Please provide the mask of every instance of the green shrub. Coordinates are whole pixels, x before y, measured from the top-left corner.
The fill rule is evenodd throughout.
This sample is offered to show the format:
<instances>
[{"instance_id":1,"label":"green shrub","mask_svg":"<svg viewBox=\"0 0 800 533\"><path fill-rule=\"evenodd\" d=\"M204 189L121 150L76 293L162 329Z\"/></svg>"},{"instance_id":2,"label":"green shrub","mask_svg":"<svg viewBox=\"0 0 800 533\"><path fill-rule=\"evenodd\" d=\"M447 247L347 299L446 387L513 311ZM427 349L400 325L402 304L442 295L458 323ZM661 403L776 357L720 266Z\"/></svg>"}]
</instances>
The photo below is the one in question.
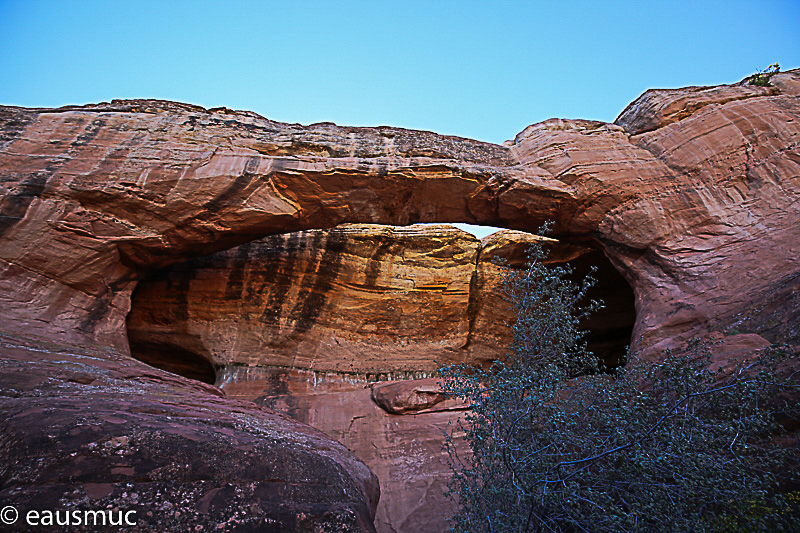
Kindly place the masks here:
<instances>
[{"instance_id":1,"label":"green shrub","mask_svg":"<svg viewBox=\"0 0 800 533\"><path fill-rule=\"evenodd\" d=\"M745 79L747 84L764 87L771 86L770 78L775 74L780 73L780 67L778 63L771 65L765 69L758 72L750 76Z\"/></svg>"},{"instance_id":2,"label":"green shrub","mask_svg":"<svg viewBox=\"0 0 800 533\"><path fill-rule=\"evenodd\" d=\"M588 351L578 322L598 304L583 304L592 281L571 282L568 268L545 266L542 246L536 243L530 251L527 270L506 272L505 288L517 310L513 343L507 359L484 368L453 364L440 369L444 391L467 401L472 408L446 438L453 475L449 495L460 507L450 524L455 532L614 532L717 531L756 521L771 531L787 531L799 517L797 501L773 495L783 479L777 475L788 459L786 449L764 445L779 429L765 400L780 390L797 387L797 382L777 382L777 367L788 356L774 349L726 374L710 370L711 355L707 345L695 340L685 353L667 353L657 363L632 355L619 369L606 368ZM464 433L471 454L461 455L456 442L458 433Z\"/></svg>"}]
</instances>

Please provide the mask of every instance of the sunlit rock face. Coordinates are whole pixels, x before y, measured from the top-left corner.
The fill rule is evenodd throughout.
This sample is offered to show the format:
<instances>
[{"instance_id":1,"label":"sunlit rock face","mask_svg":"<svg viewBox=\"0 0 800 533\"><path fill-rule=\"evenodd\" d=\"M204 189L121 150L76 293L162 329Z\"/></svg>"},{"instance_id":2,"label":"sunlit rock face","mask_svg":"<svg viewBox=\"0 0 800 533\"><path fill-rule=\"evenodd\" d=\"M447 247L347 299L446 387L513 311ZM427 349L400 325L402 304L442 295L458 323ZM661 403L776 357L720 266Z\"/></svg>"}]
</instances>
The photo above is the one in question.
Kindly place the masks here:
<instances>
[{"instance_id":1,"label":"sunlit rock face","mask_svg":"<svg viewBox=\"0 0 800 533\"><path fill-rule=\"evenodd\" d=\"M524 265L527 247L536 237L525 232L501 231L481 241L451 226L412 226L344 225L331 230L316 230L268 237L222 252L154 272L138 284L128 321L129 340L135 357L184 375L187 359L180 350L193 351L196 361L211 361L228 393L253 397L253 393L236 392L245 381L261 382L272 393L275 379L293 382L295 388L304 380L298 371L312 372L318 380L371 380L423 377L434 372L439 365L455 362L481 363L502 356L510 343L509 324L514 314L502 287L502 266L516 269ZM619 316L601 312L593 334L609 346L597 346L604 356L615 357L627 347L634 318L632 291L601 254L585 247L548 241L553 264L572 260L581 276L595 265L603 277L593 296L605 299ZM607 339L614 328L620 334Z\"/></svg>"},{"instance_id":2,"label":"sunlit rock face","mask_svg":"<svg viewBox=\"0 0 800 533\"><path fill-rule=\"evenodd\" d=\"M158 271L140 283L128 321L129 337L135 353L140 343L156 344L159 338L174 345L178 335L188 337L180 344L197 346L217 367L262 365L357 375L435 370L434 360L453 361L468 342L470 282L475 269L479 247L477 239L455 228L431 226L390 227L371 225L347 225L330 230L317 230L272 236L175 267Z\"/></svg>"},{"instance_id":3,"label":"sunlit rock face","mask_svg":"<svg viewBox=\"0 0 800 533\"><path fill-rule=\"evenodd\" d=\"M758 346L777 341L799 346L800 220L800 72L792 71L771 77L773 88L738 85L647 91L612 123L553 119L527 128L504 146L396 128L349 128L326 124L303 126L278 123L250 113L155 101L124 101L58 109L0 108L0 332L29 340L2 350L4 362L21 356L33 361L66 342L93 350L81 363L93 367L139 364L129 357L126 326L131 294L140 280L159 269L266 237L351 223L407 225L416 222L461 221L534 232L544 220L554 220L554 237L570 246L585 246L606 257L632 288L635 298L635 320L631 343L651 358L695 335L715 335L723 349L714 357L725 358L725 347ZM372 392L357 388L342 368L375 368L392 359L384 350L372 360L366 352L340 361L329 359L320 373L310 363L325 359L324 350L314 351L314 338L322 345L339 329L334 317L310 297L295 315L282 307L277 324L265 329L264 346L272 342L281 357L281 338L299 340L302 365L287 365L267 377L279 388L240 388L241 396L267 391L262 402L279 402L291 392L310 394L308 383L325 379L339 384L341 393L366 395L351 405L373 405L389 420L420 420L434 413L389 414L372 400ZM239 365L237 351L204 340L238 334L208 326L209 333L171 331L175 350L164 349L166 337L139 338L139 349L199 379L244 383L253 355L249 346ZM456 350L465 330L432 331L444 356L489 357L505 333L480 328L492 320L484 298L483 309L468 306L467 348ZM45 473L69 470L72 452L53 443L53 461L40 461L17 446L8 458L29 463L33 488L50 486ZM54 370L15 362L5 376L35 384ZM151 396L154 412L136 414L152 418L159 436L169 431L154 420L176 405L160 391ZM114 385L98 381L96 387L81 380L68 382L73 394L100 392L114 395ZM481 269L480 248L475 286L489 287L491 265ZM24 410L26 400L16 396L23 385L11 385L5 400ZM54 393L47 408L71 410L68 397ZM384 332L350 329L347 335L380 338ZM412 351L402 351L402 359L430 365ZM303 448L324 457L326 444L316 443ZM287 301L303 301L294 284L286 293ZM72 368L60 355L48 363L58 368ZM189 468L192 477L207 466L202 459ZM215 368L214 357L227 351L226 365ZM307 264L323 263L327 239L318 260L309 254ZM92 408L90 403L73 408L76 417ZM316 406L294 413L310 420ZM132 413L132 404L120 403L119 412ZM240 321L247 338L256 331ZM366 496L357 507L370 508ZM350 481L361 475L348 469Z\"/></svg>"}]
</instances>

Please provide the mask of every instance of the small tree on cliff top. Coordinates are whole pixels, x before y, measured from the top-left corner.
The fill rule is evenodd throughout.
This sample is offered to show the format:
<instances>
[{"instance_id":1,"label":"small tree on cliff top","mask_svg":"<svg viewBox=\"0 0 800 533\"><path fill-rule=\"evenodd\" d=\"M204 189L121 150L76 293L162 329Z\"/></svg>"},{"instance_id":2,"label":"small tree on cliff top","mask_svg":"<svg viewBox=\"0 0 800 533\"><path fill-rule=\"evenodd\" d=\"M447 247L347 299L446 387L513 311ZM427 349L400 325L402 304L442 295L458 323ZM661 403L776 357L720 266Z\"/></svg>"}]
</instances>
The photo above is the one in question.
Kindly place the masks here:
<instances>
[{"instance_id":1,"label":"small tree on cliff top","mask_svg":"<svg viewBox=\"0 0 800 533\"><path fill-rule=\"evenodd\" d=\"M696 341L683 355L666 353L662 362L648 362L632 355L624 366L607 370L588 350L578 322L598 305L592 302L583 305L592 279L578 284L569 280L569 268L545 266L542 244L532 245L526 270L506 272L504 286L516 308L512 347L507 360L485 369L459 364L440 369L444 391L467 401L472 407L457 430L465 433L472 457L461 457L452 431L446 444L454 473L449 494L460 507L451 521L453 532L589 531L593 532L686 531L791 531L799 518L797 493L775 496L780 481L775 473L787 459L784 449L763 446L764 438L778 429L763 400L773 397L776 388L798 387L796 382L775 383L776 350L726 373L712 370L708 347Z\"/></svg>"}]
</instances>

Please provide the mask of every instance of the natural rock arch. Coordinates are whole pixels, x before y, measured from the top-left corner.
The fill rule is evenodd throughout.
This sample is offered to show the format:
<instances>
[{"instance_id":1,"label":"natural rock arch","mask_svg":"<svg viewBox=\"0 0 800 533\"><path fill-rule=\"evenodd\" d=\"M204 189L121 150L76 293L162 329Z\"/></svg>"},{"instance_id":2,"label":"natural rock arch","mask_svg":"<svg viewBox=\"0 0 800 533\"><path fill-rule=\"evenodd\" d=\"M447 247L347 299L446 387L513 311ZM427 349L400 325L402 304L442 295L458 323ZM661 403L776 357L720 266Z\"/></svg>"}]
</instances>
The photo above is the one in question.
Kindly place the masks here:
<instances>
[{"instance_id":1,"label":"natural rock arch","mask_svg":"<svg viewBox=\"0 0 800 533\"><path fill-rule=\"evenodd\" d=\"M3 353L0 386L13 392L1 397L9 410L9 431L25 436L7 456L39 476L20 493L39 498L39 490L73 478L72 464L66 459L43 471L43 452L25 442L55 445L47 457L66 457L62 448L93 439L95 426L103 436L120 433L118 414L137 419L125 426L146 428L169 446L119 472L120 487L173 464L166 453L176 430L184 452L205 457L191 474L194 481L255 483L275 477L268 469L288 463L262 459L290 455L313 440L304 468L287 477L289 483L324 473L320 486L337 478L328 506L346 510L355 530L368 530L378 494L375 477L341 447L310 429L276 415L212 396L213 388L148 368L129 357L124 325L134 286L149 271L270 235L353 222L404 224L420 221L477 223L530 231L553 219L557 237L598 247L634 289L636 304L635 346L654 354L693 335L714 332L726 346L744 350L777 341L800 345L800 272L796 258L800 255L800 153L800 71L773 75L770 88L738 85L648 91L629 106L614 123L554 119L527 128L504 146L395 128L349 128L326 124L303 126L277 123L250 113L154 101L125 101L57 109L0 108L0 194L0 340ZM257 464L258 479L250 479L251 470L207 471L213 445L232 451L232 465L246 456ZM250 441L264 449L254 454L233 447ZM240 508L239 503L223 497L217 509ZM203 433L211 444L205 448L189 437ZM287 515L287 521L308 513L301 505ZM256 426L238 426L243 412ZM144 411L135 408L143 399L153 405ZM54 416L50 409L76 405ZM54 491L53 503L68 494ZM79 422L90 414L95 425ZM275 442L260 438L266 431Z\"/></svg>"},{"instance_id":2,"label":"natural rock arch","mask_svg":"<svg viewBox=\"0 0 800 533\"><path fill-rule=\"evenodd\" d=\"M742 321L758 325L768 296L794 286L797 231L786 215L796 212L798 77L796 70L773 77L774 87L728 86L647 92L627 109L616 123L553 120L529 127L505 146L394 128L349 128L323 124L304 127L273 122L253 114L153 101L127 101L58 110L4 109L4 164L9 170L2 254L4 283L25 286L23 295L14 288L3 292L4 323L125 347L124 320L133 286L144 271L275 233L354 222L404 224L415 221L460 221L531 230L547 219L554 220L557 235L597 244L632 285L637 297L637 323L633 338L637 346L664 347L699 330L726 329ZM746 270L745 290L739 274L741 257L761 257Z\"/></svg>"}]
</instances>

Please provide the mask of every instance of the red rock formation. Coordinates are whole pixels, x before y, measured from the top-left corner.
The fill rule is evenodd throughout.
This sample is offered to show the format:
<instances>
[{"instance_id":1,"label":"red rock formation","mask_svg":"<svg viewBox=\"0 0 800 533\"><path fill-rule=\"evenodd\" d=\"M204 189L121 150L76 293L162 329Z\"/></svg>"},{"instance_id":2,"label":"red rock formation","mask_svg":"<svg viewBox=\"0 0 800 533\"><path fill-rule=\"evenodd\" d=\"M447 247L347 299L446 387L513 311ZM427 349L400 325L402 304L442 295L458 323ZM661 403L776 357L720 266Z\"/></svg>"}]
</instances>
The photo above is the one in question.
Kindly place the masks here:
<instances>
[{"instance_id":1,"label":"red rock formation","mask_svg":"<svg viewBox=\"0 0 800 533\"><path fill-rule=\"evenodd\" d=\"M125 319L134 285L148 271L270 235L349 222L389 223L461 221L532 231L545 219L553 219L559 239L600 249L633 287L637 303L633 342L653 355L698 333L748 334L748 344L759 345L757 337L800 345L798 186L800 178L800 71L772 76L773 87L734 86L649 91L625 110L616 123L552 120L529 127L505 146L391 128L346 128L323 124L306 127L276 123L251 114L154 101L132 101L53 110L0 107L0 331L34 334L61 342L114 346L125 356ZM41 372L14 366L37 383ZM67 398L55 396L52 405L68 406ZM63 454L53 464L68 465L71 459ZM39 348L26 347L31 360ZM191 345L184 359L197 355ZM104 365L105 355L90 364Z\"/></svg>"},{"instance_id":2,"label":"red rock formation","mask_svg":"<svg viewBox=\"0 0 800 533\"><path fill-rule=\"evenodd\" d=\"M319 230L273 236L155 272L139 283L128 320L129 341L136 358L185 375L187 361L212 362L227 393L251 399L264 394L277 394L282 386L300 393L303 381L313 390L325 374L325 389L335 382L366 382L390 378L423 377L436 371L438 365L454 362L483 362L502 357L511 340L506 325L514 316L502 292L500 261L515 269L525 263L525 252L534 235L503 230L479 242L471 235L449 226L410 226L344 225L332 230ZM592 297L605 300L612 310L599 313L592 329L597 341L592 344L607 359L615 359L626 349L634 319L633 298L630 288L598 251L552 241L550 262L572 261L581 277L598 265L601 282ZM257 386L247 392L247 382Z\"/></svg>"},{"instance_id":3,"label":"red rock formation","mask_svg":"<svg viewBox=\"0 0 800 533\"><path fill-rule=\"evenodd\" d=\"M617 122L630 131L632 144L670 169L670 181L653 186L648 193L620 209L613 224L605 222L599 227L616 241L620 259L634 275L632 283L637 293L639 322L636 331L644 336L644 345L660 348L697 333L737 330L761 335L769 341L800 344L800 314L798 258L798 186L800 178L800 161L798 157L800 98L800 75L795 71L775 79L773 87L732 86L647 92L622 113ZM649 122L646 128L639 124L645 117Z\"/></svg>"},{"instance_id":4,"label":"red rock formation","mask_svg":"<svg viewBox=\"0 0 800 533\"><path fill-rule=\"evenodd\" d=\"M796 70L775 79L774 87L732 86L648 91L621 114L615 125L577 121L550 121L529 127L517 137L511 148L519 160L569 185L576 197L583 198L578 207L559 221L572 232L589 231L600 242L607 256L629 280L637 296L637 323L633 342L654 354L691 336L748 325L747 332L761 334L769 340L798 344L797 267L797 226L790 221L798 220L798 126L800 75ZM787 302L780 311L770 307L775 301Z\"/></svg>"},{"instance_id":5,"label":"red rock formation","mask_svg":"<svg viewBox=\"0 0 800 533\"><path fill-rule=\"evenodd\" d=\"M531 230L547 217L555 220L562 239L597 242L635 288L639 308L636 340L643 336L642 346L664 346L689 334L747 323L773 337L797 334L784 327L770 330L767 296L779 291L783 298L793 298L794 217L796 213L797 71L773 76L774 87L733 86L647 92L622 114L617 124L554 120L529 127L507 147L408 130L343 128L325 124L303 127L272 122L249 113L212 112L182 104L136 101L54 110L3 109L3 211L2 272L4 320L11 327L113 343L124 348L123 325L130 291L141 271L274 233L353 222L407 223L420 220L477 222ZM775 252L759 265L744 296L739 289L738 259L766 246Z\"/></svg>"},{"instance_id":6,"label":"red rock formation","mask_svg":"<svg viewBox=\"0 0 800 533\"><path fill-rule=\"evenodd\" d=\"M217 367L259 365L326 372L357 374L428 372L435 370L434 360L453 361L467 342L469 322L467 316L470 283L480 244L474 237L451 227L412 226L405 228L369 225L351 225L338 228L272 236L172 268L159 271L141 283L128 324L130 341L135 352L153 354L159 346L193 348Z\"/></svg>"}]
</instances>

